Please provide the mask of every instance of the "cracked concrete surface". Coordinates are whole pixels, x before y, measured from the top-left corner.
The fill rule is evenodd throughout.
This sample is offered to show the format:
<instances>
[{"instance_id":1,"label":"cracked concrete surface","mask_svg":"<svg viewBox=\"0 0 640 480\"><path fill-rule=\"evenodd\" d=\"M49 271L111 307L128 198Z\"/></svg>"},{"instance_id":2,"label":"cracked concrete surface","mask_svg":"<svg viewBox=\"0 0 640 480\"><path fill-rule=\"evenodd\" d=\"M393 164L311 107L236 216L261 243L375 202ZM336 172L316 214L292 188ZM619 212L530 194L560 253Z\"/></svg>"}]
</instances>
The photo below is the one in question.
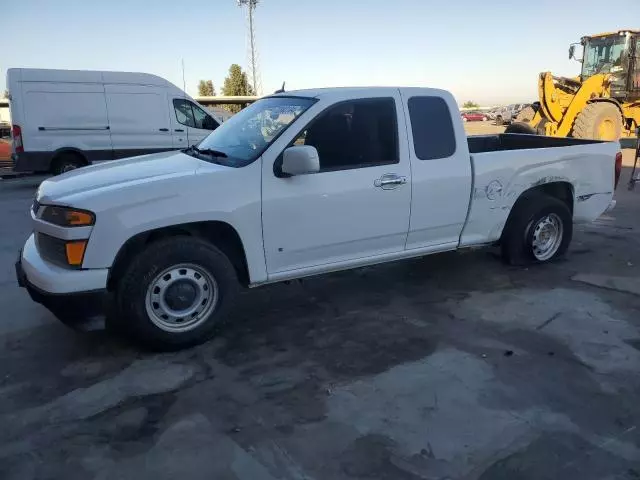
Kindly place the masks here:
<instances>
[{"instance_id":1,"label":"cracked concrete surface","mask_svg":"<svg viewBox=\"0 0 640 480\"><path fill-rule=\"evenodd\" d=\"M552 265L527 269L504 267L490 250L446 254L247 291L229 324L214 341L187 351L162 355L142 353L101 331L80 334L64 328L13 283L12 260L29 230L27 210L36 182L25 179L0 185L0 204L7 219L0 227L0 316L0 479L172 479L176 478L257 479L574 479L640 479L640 297L632 292L640 279L640 193L619 191L617 209L593 225L578 226L567 260Z\"/></svg>"}]
</instances>

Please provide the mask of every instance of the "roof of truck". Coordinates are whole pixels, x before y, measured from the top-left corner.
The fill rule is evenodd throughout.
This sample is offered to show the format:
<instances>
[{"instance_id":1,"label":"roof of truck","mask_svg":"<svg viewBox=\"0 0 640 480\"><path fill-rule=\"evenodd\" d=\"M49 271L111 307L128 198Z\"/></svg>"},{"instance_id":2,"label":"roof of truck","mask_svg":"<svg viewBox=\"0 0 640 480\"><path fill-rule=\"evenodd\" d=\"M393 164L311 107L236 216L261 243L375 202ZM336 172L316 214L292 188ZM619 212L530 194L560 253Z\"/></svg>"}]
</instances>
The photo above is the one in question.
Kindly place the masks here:
<instances>
[{"instance_id":1,"label":"roof of truck","mask_svg":"<svg viewBox=\"0 0 640 480\"><path fill-rule=\"evenodd\" d=\"M340 97L354 95L365 95L373 93L382 94L386 93L390 95L397 94L399 89L407 89L422 90L424 93L437 94L449 93L443 90L430 88L407 87L399 86L385 86L381 87L375 86L358 86L354 87L333 87L309 89L303 89L280 92L271 96L300 96L316 98L329 97Z\"/></svg>"}]
</instances>

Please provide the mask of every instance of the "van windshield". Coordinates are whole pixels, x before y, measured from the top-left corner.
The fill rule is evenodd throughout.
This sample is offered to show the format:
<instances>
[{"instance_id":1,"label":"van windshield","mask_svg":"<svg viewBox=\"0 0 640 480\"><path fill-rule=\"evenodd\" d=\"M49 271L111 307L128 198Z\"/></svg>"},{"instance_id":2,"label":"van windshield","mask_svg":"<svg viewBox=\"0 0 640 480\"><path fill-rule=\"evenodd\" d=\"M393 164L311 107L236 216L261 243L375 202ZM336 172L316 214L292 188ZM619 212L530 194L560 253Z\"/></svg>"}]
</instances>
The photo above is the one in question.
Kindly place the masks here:
<instances>
[{"instance_id":1,"label":"van windshield","mask_svg":"<svg viewBox=\"0 0 640 480\"><path fill-rule=\"evenodd\" d=\"M200 152L210 151L219 152L223 154L215 160L228 166L239 167L249 164L261 155L272 142L281 134L303 113L316 101L314 98L277 96L262 99L245 108L225 122L196 146Z\"/></svg>"}]
</instances>

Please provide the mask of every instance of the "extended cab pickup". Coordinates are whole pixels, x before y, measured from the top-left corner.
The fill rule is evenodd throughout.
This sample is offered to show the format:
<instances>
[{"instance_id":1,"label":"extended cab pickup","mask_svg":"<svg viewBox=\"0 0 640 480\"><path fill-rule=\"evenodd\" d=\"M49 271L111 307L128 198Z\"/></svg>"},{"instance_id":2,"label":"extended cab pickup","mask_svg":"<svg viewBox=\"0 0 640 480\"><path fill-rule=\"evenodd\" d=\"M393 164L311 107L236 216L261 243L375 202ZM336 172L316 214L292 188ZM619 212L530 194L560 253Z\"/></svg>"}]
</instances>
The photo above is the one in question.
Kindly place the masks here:
<instances>
[{"instance_id":1,"label":"extended cab pickup","mask_svg":"<svg viewBox=\"0 0 640 480\"><path fill-rule=\"evenodd\" d=\"M573 222L592 222L611 206L620 158L617 143L526 135L492 135L467 138L453 96L442 90L414 88L336 88L279 93L260 100L232 117L195 148L132 158L91 166L43 181L31 209L34 231L23 246L16 267L19 283L66 324L79 321L109 298L107 319L150 346L169 349L193 345L211 336L216 324L225 317L240 286L253 286L467 247L500 244L505 260L513 264L548 262L565 253L571 239Z\"/></svg>"}]
</instances>

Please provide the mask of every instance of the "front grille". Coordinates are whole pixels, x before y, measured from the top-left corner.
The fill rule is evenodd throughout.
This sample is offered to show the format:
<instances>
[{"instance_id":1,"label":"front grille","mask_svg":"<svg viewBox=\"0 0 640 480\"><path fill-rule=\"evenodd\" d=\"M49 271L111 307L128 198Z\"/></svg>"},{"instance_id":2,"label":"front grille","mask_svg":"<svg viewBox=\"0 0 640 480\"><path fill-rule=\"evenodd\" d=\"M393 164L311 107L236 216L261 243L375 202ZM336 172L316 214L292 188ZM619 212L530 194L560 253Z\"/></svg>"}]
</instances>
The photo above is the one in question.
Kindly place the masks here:
<instances>
[{"instance_id":1,"label":"front grille","mask_svg":"<svg viewBox=\"0 0 640 480\"><path fill-rule=\"evenodd\" d=\"M66 252L65 241L39 232L36 235L36 241L37 247L42 257L46 260L57 265L68 268L70 267L67 261Z\"/></svg>"}]
</instances>

